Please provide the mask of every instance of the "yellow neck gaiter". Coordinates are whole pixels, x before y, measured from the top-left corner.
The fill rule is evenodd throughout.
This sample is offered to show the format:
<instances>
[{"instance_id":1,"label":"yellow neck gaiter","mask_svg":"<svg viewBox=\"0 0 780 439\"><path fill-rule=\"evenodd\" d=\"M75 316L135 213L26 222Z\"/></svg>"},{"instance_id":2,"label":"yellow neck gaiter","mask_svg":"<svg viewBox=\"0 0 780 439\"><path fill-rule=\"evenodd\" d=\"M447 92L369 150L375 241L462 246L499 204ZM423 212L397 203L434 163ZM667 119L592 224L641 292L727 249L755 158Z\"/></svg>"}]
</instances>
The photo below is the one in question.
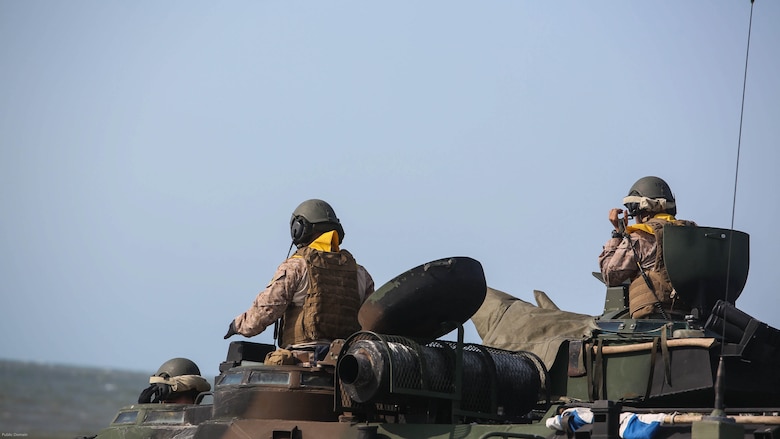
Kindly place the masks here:
<instances>
[{"instance_id":1,"label":"yellow neck gaiter","mask_svg":"<svg viewBox=\"0 0 780 439\"><path fill-rule=\"evenodd\" d=\"M325 232L320 235L311 243L307 247L311 248L315 250L327 252L339 252L339 238L336 230L332 231ZM291 257L301 257L300 255L296 254Z\"/></svg>"},{"instance_id":2,"label":"yellow neck gaiter","mask_svg":"<svg viewBox=\"0 0 780 439\"><path fill-rule=\"evenodd\" d=\"M654 235L654 231L652 227L645 223L630 225L626 227L626 232L629 233L640 230L650 234ZM667 221L674 221L676 220L674 216L670 214L666 213L660 213L653 216L655 218Z\"/></svg>"}]
</instances>

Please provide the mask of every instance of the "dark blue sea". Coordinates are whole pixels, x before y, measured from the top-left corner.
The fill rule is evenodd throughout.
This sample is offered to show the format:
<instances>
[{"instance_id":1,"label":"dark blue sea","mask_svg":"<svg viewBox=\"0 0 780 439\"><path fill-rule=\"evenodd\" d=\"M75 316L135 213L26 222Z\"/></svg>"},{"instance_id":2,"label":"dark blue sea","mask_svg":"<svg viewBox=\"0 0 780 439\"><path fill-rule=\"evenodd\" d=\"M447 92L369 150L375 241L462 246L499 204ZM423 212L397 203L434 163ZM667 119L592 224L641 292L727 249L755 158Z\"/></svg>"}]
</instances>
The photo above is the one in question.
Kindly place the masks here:
<instances>
[{"instance_id":1,"label":"dark blue sea","mask_svg":"<svg viewBox=\"0 0 780 439\"><path fill-rule=\"evenodd\" d=\"M144 373L105 369L34 363L0 359L0 439L24 438L29 439L45 438L60 439L95 435L110 423L120 407L135 403L142 389L148 385L149 375Z\"/></svg>"}]
</instances>

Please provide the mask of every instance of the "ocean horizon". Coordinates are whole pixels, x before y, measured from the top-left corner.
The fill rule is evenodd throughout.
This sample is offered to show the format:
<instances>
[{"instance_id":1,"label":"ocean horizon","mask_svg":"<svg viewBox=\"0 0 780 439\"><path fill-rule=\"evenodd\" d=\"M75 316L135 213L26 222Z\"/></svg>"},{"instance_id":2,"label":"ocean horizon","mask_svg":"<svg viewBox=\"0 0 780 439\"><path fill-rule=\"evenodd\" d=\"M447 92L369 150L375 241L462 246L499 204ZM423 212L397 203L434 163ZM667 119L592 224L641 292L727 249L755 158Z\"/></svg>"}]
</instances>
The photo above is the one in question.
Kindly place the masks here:
<instances>
[{"instance_id":1,"label":"ocean horizon","mask_svg":"<svg viewBox=\"0 0 780 439\"><path fill-rule=\"evenodd\" d=\"M93 436L109 425L121 407L136 403L139 393L148 385L149 373L105 368L44 363L5 359L0 359L0 384L3 390L0 394L0 433L2 438L57 439Z\"/></svg>"}]
</instances>

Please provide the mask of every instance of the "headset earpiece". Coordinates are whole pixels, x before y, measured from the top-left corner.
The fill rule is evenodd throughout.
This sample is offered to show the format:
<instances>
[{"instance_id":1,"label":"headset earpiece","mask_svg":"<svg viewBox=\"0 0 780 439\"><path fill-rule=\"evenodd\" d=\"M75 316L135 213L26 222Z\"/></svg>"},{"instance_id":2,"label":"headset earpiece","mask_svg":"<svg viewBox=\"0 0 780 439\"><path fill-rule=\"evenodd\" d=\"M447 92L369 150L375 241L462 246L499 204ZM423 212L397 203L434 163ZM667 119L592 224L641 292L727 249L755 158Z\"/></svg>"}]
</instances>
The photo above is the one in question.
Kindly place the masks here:
<instances>
[{"instance_id":1,"label":"headset earpiece","mask_svg":"<svg viewBox=\"0 0 780 439\"><path fill-rule=\"evenodd\" d=\"M291 224L290 232L293 243L297 245L301 243L305 237L306 237L311 233L312 229L312 224L301 216L295 216Z\"/></svg>"}]
</instances>

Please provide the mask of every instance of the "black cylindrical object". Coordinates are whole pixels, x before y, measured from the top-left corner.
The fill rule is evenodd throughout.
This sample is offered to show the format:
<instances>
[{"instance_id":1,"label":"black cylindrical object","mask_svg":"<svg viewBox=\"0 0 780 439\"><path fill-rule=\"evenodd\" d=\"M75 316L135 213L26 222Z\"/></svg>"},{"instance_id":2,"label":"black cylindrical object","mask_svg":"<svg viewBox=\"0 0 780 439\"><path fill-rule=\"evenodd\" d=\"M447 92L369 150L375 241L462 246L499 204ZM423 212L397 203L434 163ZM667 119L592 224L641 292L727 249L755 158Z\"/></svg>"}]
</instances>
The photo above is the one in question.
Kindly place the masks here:
<instances>
[{"instance_id":1,"label":"black cylindrical object","mask_svg":"<svg viewBox=\"0 0 780 439\"><path fill-rule=\"evenodd\" d=\"M717 316L736 326L744 331L752 319L751 316L740 310L730 303L719 300L712 309L712 314Z\"/></svg>"},{"instance_id":2,"label":"black cylindrical object","mask_svg":"<svg viewBox=\"0 0 780 439\"><path fill-rule=\"evenodd\" d=\"M706 325L706 328L711 330L721 335L726 342L736 344L740 343L744 334L744 329L737 326L715 314L711 314L708 318Z\"/></svg>"},{"instance_id":3,"label":"black cylindrical object","mask_svg":"<svg viewBox=\"0 0 780 439\"><path fill-rule=\"evenodd\" d=\"M337 372L343 391L354 401L360 403L390 403L402 400L404 395L417 395L426 392L432 397L458 399L462 410L512 418L525 416L543 397L546 386L546 371L540 359L531 353L505 351L472 344L463 344L461 393L459 398L451 397L456 391L456 346L455 342L435 341L423 346L411 340L400 337L385 337L366 332L354 334L348 341L340 357Z\"/></svg>"}]
</instances>

